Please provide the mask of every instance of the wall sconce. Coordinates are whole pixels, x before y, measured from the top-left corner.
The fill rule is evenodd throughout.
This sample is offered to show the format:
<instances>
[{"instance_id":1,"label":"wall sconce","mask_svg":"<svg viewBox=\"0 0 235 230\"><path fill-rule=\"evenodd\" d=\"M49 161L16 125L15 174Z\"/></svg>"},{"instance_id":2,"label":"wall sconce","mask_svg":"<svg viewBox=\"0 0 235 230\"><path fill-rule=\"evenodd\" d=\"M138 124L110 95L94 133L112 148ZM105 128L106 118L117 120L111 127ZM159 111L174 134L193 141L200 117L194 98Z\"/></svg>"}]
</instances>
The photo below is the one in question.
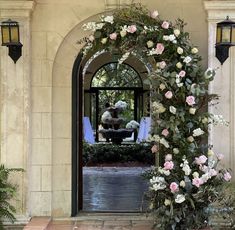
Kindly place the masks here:
<instances>
[{"instance_id":1,"label":"wall sconce","mask_svg":"<svg viewBox=\"0 0 235 230\"><path fill-rule=\"evenodd\" d=\"M216 39L216 43L215 47L216 51L216 56L219 61L220 61L221 65L223 64L225 60L229 57L229 50L230 46L234 46L235 44L235 22L231 21L227 15L227 19L221 22L217 23Z\"/></svg>"},{"instance_id":2,"label":"wall sconce","mask_svg":"<svg viewBox=\"0 0 235 230\"><path fill-rule=\"evenodd\" d=\"M8 54L12 59L14 62L15 63L21 57L22 53L22 46L24 46L20 43L19 26L18 22L14 21L13 21L10 19L2 22L1 25L2 43L2 46L7 46L9 50Z\"/></svg>"}]
</instances>

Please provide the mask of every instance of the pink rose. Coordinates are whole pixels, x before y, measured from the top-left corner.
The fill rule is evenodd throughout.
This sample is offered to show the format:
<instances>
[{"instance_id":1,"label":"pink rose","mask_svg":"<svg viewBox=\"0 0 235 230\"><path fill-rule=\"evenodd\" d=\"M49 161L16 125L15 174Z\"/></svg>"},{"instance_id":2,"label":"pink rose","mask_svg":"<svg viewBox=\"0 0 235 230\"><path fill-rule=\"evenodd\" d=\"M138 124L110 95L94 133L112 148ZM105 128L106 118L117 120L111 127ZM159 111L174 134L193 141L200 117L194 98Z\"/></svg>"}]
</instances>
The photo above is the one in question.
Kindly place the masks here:
<instances>
[{"instance_id":1,"label":"pink rose","mask_svg":"<svg viewBox=\"0 0 235 230\"><path fill-rule=\"evenodd\" d=\"M165 157L165 161L172 161L172 154L167 154Z\"/></svg>"},{"instance_id":2,"label":"pink rose","mask_svg":"<svg viewBox=\"0 0 235 230\"><path fill-rule=\"evenodd\" d=\"M178 191L179 190L178 185L177 183L173 182L170 184L170 189L172 193L174 193Z\"/></svg>"},{"instance_id":3,"label":"pink rose","mask_svg":"<svg viewBox=\"0 0 235 230\"><path fill-rule=\"evenodd\" d=\"M185 77L186 73L184 70L181 70L179 73L180 78L181 77Z\"/></svg>"},{"instance_id":4,"label":"pink rose","mask_svg":"<svg viewBox=\"0 0 235 230\"><path fill-rule=\"evenodd\" d=\"M224 155L222 154L217 154L217 156L218 160L222 160L224 157Z\"/></svg>"},{"instance_id":5,"label":"pink rose","mask_svg":"<svg viewBox=\"0 0 235 230\"><path fill-rule=\"evenodd\" d=\"M166 161L164 164L164 168L165 170L169 170L173 169L174 165L175 164L171 161Z\"/></svg>"},{"instance_id":6,"label":"pink rose","mask_svg":"<svg viewBox=\"0 0 235 230\"><path fill-rule=\"evenodd\" d=\"M228 172L227 171L224 175L224 177L223 177L225 181L230 181L232 177L230 173Z\"/></svg>"},{"instance_id":7,"label":"pink rose","mask_svg":"<svg viewBox=\"0 0 235 230\"><path fill-rule=\"evenodd\" d=\"M187 96L186 101L188 104L189 105L191 106L195 104L195 97L193 96Z\"/></svg>"},{"instance_id":8,"label":"pink rose","mask_svg":"<svg viewBox=\"0 0 235 230\"><path fill-rule=\"evenodd\" d=\"M167 99L171 99L173 97L173 93L171 91L167 91L165 94L165 96Z\"/></svg>"},{"instance_id":9,"label":"pink rose","mask_svg":"<svg viewBox=\"0 0 235 230\"><path fill-rule=\"evenodd\" d=\"M154 19L157 18L157 17L159 14L157 10L155 10L151 12L150 17Z\"/></svg>"},{"instance_id":10,"label":"pink rose","mask_svg":"<svg viewBox=\"0 0 235 230\"><path fill-rule=\"evenodd\" d=\"M170 134L169 133L168 129L164 129L164 131L163 129L161 134L166 137Z\"/></svg>"},{"instance_id":11,"label":"pink rose","mask_svg":"<svg viewBox=\"0 0 235 230\"><path fill-rule=\"evenodd\" d=\"M117 33L113 32L115 33L110 34L109 36L111 40L116 40L117 38Z\"/></svg>"},{"instance_id":12,"label":"pink rose","mask_svg":"<svg viewBox=\"0 0 235 230\"><path fill-rule=\"evenodd\" d=\"M96 38L92 35L89 36L89 41L93 42L95 39Z\"/></svg>"},{"instance_id":13,"label":"pink rose","mask_svg":"<svg viewBox=\"0 0 235 230\"><path fill-rule=\"evenodd\" d=\"M158 146L157 145L153 145L151 149L152 153L157 153L158 151Z\"/></svg>"},{"instance_id":14,"label":"pink rose","mask_svg":"<svg viewBox=\"0 0 235 230\"><path fill-rule=\"evenodd\" d=\"M215 169L211 169L209 170L209 174L212 178L212 176L216 176L218 173Z\"/></svg>"},{"instance_id":15,"label":"pink rose","mask_svg":"<svg viewBox=\"0 0 235 230\"><path fill-rule=\"evenodd\" d=\"M161 43L157 43L156 48L156 54L162 54L165 48L163 44Z\"/></svg>"},{"instance_id":16,"label":"pink rose","mask_svg":"<svg viewBox=\"0 0 235 230\"><path fill-rule=\"evenodd\" d=\"M201 157L196 157L195 160L196 164L199 165L203 164L207 161L207 157L204 155L199 156Z\"/></svg>"},{"instance_id":17,"label":"pink rose","mask_svg":"<svg viewBox=\"0 0 235 230\"><path fill-rule=\"evenodd\" d=\"M202 185L203 184L203 180L200 178L195 178L192 180L192 184L199 188L201 184Z\"/></svg>"},{"instance_id":18,"label":"pink rose","mask_svg":"<svg viewBox=\"0 0 235 230\"><path fill-rule=\"evenodd\" d=\"M161 61L160 63L159 61L159 67L162 69L164 69L166 65L166 62L165 61Z\"/></svg>"},{"instance_id":19,"label":"pink rose","mask_svg":"<svg viewBox=\"0 0 235 230\"><path fill-rule=\"evenodd\" d=\"M169 22L165 21L164 21L161 26L163 27L161 28L168 29L169 27Z\"/></svg>"},{"instance_id":20,"label":"pink rose","mask_svg":"<svg viewBox=\"0 0 235 230\"><path fill-rule=\"evenodd\" d=\"M129 27L128 25L127 32L132 33L136 32L137 28L136 29L136 25L130 25Z\"/></svg>"}]
</instances>

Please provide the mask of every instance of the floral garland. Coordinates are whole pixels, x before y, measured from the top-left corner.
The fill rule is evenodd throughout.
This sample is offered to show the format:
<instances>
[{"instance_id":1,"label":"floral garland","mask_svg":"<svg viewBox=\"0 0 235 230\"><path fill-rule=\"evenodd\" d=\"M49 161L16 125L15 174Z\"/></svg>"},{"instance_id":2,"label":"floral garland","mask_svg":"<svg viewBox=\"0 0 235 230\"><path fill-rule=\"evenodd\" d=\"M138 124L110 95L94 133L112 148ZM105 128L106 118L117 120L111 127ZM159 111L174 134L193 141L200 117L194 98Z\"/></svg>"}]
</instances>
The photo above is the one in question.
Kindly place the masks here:
<instances>
[{"instance_id":1,"label":"floral garland","mask_svg":"<svg viewBox=\"0 0 235 230\"><path fill-rule=\"evenodd\" d=\"M119 64L123 62L131 55L138 57L148 66L150 64L150 72L148 80L151 90L151 107L152 129L149 139L153 146L151 151L161 158L159 163L161 167L154 167L144 175L150 180L149 200L151 204L150 209L154 211L156 218L156 226L160 229L187 229L203 227L207 224L209 214L205 210L211 202L221 198L221 186L231 179L230 171L217 167L222 158L220 154L213 153L211 145L203 144L208 134L208 125L227 124L221 115L214 115L207 112L207 105L213 100L218 99L217 95L209 95L208 86L215 76L215 70L208 68L204 73L199 63L201 58L198 54L198 49L190 43L189 36L184 30L184 24L182 20L177 20L175 24L160 18L157 10L150 12L141 5L133 5L129 8L116 11L112 16L102 16L100 22L91 22L82 26L86 30L92 30L93 34L87 39L87 43L83 50L85 55L90 55L100 50L111 52L120 53Z\"/></svg>"}]
</instances>

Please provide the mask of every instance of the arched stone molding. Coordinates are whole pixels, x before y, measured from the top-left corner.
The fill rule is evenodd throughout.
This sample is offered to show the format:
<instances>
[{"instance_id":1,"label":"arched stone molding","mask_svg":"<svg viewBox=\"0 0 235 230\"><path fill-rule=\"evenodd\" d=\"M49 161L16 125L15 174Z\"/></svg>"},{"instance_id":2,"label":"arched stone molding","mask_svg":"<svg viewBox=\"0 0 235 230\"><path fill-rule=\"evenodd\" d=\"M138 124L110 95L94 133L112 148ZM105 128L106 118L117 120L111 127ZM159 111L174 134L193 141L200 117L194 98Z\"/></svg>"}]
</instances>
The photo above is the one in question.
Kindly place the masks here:
<instances>
[{"instance_id":1,"label":"arched stone molding","mask_svg":"<svg viewBox=\"0 0 235 230\"><path fill-rule=\"evenodd\" d=\"M228 15L231 20L235 21L235 1L205 1L204 4L206 10L208 14L208 58L209 67L217 68L217 71L215 79L210 86L210 92L218 94L220 97L220 103L214 107L210 107L209 110L215 114L222 114L227 121L229 121L229 127L212 127L212 128L209 140L213 145L216 153L223 153L225 156L225 162L226 166L234 170L235 166L235 109L235 48L233 47L230 48L229 58L225 62L222 66L215 56L216 30L216 23L225 20Z\"/></svg>"},{"instance_id":2,"label":"arched stone molding","mask_svg":"<svg viewBox=\"0 0 235 230\"><path fill-rule=\"evenodd\" d=\"M34 8L34 1L11 1L0 1L0 22L9 19L19 21L20 33L20 40L23 45L22 56L15 65L13 61L8 55L8 48L0 46L0 62L1 90L0 94L1 100L1 151L0 162L8 167L24 168L25 172L21 173L16 173L12 179L18 186L18 191L16 204L17 212L17 222L24 222L28 220L29 212L29 198L28 187L31 185L28 183L31 172L30 169L31 137L31 91L30 87L31 71L31 14Z\"/></svg>"}]
</instances>

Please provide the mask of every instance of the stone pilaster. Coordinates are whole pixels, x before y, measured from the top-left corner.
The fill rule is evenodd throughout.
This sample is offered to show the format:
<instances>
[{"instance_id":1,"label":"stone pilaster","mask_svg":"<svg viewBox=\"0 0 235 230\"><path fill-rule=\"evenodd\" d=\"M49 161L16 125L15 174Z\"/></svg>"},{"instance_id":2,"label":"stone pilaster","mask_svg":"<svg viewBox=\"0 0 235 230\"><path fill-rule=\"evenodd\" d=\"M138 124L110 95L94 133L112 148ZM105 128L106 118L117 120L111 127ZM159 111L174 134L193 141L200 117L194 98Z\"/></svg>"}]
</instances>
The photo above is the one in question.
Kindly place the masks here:
<instances>
[{"instance_id":1,"label":"stone pilaster","mask_svg":"<svg viewBox=\"0 0 235 230\"><path fill-rule=\"evenodd\" d=\"M29 160L31 145L30 137L31 133L30 127L31 111L31 85L30 81L31 75L31 28L30 24L31 13L34 7L34 0L24 1L7 1L0 1L0 21L11 19L19 22L20 30L20 40L23 45L22 52L22 56L15 64L12 59L8 56L8 48L1 46L0 49L0 72L1 80L0 84L1 114L1 140L0 144L1 148L0 163L4 164L8 167L17 167L22 168L26 171L22 173L16 173L12 179L16 183L18 184L18 200L15 205L17 208L18 220L23 222L28 215L28 176L30 175Z\"/></svg>"},{"instance_id":2,"label":"stone pilaster","mask_svg":"<svg viewBox=\"0 0 235 230\"><path fill-rule=\"evenodd\" d=\"M208 63L209 67L217 68L217 73L215 79L210 86L210 92L218 94L220 97L220 104L209 108L210 111L215 114L222 114L227 121L229 121L229 127L213 127L211 132L209 141L213 144L215 152L224 154L226 166L232 168L234 172L235 166L234 158L235 150L235 132L234 134L235 126L235 80L234 82L235 74L235 49L233 46L230 49L229 57L222 66L215 56L216 30L216 23L225 20L228 15L231 20L235 20L235 1L205 1L204 4L206 10L208 14Z\"/></svg>"}]
</instances>

